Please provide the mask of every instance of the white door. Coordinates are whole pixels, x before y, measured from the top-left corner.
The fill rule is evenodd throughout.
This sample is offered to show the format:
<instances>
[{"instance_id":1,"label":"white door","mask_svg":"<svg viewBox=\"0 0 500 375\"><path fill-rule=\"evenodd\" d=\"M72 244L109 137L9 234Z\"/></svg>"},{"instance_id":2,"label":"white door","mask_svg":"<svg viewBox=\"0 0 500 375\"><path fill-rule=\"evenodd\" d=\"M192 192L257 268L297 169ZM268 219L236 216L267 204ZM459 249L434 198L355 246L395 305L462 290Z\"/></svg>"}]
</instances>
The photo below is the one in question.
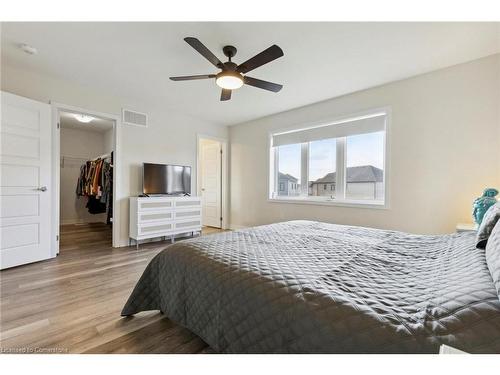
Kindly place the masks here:
<instances>
[{"instance_id":1,"label":"white door","mask_svg":"<svg viewBox=\"0 0 500 375\"><path fill-rule=\"evenodd\" d=\"M50 258L51 254L50 242L51 229L51 110L49 105L11 94L2 91L1 95L0 150L0 269L7 268Z\"/></svg>"},{"instance_id":2,"label":"white door","mask_svg":"<svg viewBox=\"0 0 500 375\"><path fill-rule=\"evenodd\" d=\"M201 171L201 185L202 207L202 222L204 226L208 226L221 228L221 146L220 142L208 140L200 140L201 152L201 161L200 165Z\"/></svg>"}]
</instances>

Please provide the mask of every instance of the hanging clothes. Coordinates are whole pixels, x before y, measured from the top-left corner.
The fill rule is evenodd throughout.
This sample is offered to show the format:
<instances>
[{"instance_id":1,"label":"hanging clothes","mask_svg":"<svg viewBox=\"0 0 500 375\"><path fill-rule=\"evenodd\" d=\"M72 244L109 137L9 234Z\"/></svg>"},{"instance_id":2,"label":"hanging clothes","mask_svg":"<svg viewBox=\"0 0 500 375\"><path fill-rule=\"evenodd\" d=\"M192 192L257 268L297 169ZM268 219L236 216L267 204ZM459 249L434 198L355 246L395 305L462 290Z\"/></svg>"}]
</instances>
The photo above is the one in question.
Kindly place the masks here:
<instances>
[{"instance_id":1,"label":"hanging clothes","mask_svg":"<svg viewBox=\"0 0 500 375\"><path fill-rule=\"evenodd\" d=\"M76 187L76 195L87 197L88 200L86 206L90 214L98 214L107 212L108 214L107 222L110 223L112 210L112 185L113 165L104 159L99 158L97 159L88 161L80 167L80 172Z\"/></svg>"},{"instance_id":2,"label":"hanging clothes","mask_svg":"<svg viewBox=\"0 0 500 375\"><path fill-rule=\"evenodd\" d=\"M101 170L101 179L103 182L102 190L100 190L100 199L102 203L107 203L111 194L112 190L112 166L108 163L104 163Z\"/></svg>"},{"instance_id":3,"label":"hanging clothes","mask_svg":"<svg viewBox=\"0 0 500 375\"><path fill-rule=\"evenodd\" d=\"M113 193L113 166L109 164L105 163L102 169L102 178L104 183L100 197L100 202L106 205L107 219L107 223L111 225L113 209L112 211Z\"/></svg>"},{"instance_id":4,"label":"hanging clothes","mask_svg":"<svg viewBox=\"0 0 500 375\"><path fill-rule=\"evenodd\" d=\"M105 213L106 211L106 204L104 204L97 198L93 196L89 196L88 199L88 203L87 201L86 208L87 208L89 213L94 214L98 214Z\"/></svg>"}]
</instances>

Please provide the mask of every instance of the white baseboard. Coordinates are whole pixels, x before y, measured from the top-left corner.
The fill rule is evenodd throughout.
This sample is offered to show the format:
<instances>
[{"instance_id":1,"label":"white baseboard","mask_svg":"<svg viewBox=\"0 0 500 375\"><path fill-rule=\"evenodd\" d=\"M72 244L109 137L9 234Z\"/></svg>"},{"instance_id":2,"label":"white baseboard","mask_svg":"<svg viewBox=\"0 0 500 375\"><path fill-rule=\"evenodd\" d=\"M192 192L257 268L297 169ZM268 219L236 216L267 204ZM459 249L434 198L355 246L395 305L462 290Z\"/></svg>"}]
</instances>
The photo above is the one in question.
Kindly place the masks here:
<instances>
[{"instance_id":1,"label":"white baseboard","mask_svg":"<svg viewBox=\"0 0 500 375\"><path fill-rule=\"evenodd\" d=\"M83 224L84 222L85 221L77 220L67 219L69 220L62 220L60 221L60 225L66 225L79 224Z\"/></svg>"},{"instance_id":2,"label":"white baseboard","mask_svg":"<svg viewBox=\"0 0 500 375\"><path fill-rule=\"evenodd\" d=\"M67 220L62 220L60 221L60 225L67 225L82 224L101 223L107 223L104 221L89 221L78 219L69 219Z\"/></svg>"},{"instance_id":3,"label":"white baseboard","mask_svg":"<svg viewBox=\"0 0 500 375\"><path fill-rule=\"evenodd\" d=\"M128 241L126 240L120 240L118 243L118 247L128 247L129 245Z\"/></svg>"}]
</instances>

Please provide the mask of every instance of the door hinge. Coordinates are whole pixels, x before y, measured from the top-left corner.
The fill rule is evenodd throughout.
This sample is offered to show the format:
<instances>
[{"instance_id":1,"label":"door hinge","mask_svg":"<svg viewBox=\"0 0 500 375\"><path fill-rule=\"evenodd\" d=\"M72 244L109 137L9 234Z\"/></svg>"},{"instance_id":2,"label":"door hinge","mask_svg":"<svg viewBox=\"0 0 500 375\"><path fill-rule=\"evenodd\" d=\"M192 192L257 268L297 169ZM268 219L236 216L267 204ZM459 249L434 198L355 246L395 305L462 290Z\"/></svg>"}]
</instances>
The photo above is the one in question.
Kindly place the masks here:
<instances>
[{"instance_id":1,"label":"door hinge","mask_svg":"<svg viewBox=\"0 0 500 375\"><path fill-rule=\"evenodd\" d=\"M223 221L223 217L220 217L220 221Z\"/></svg>"},{"instance_id":2,"label":"door hinge","mask_svg":"<svg viewBox=\"0 0 500 375\"><path fill-rule=\"evenodd\" d=\"M220 153L221 155L223 152L221 148Z\"/></svg>"},{"instance_id":3,"label":"door hinge","mask_svg":"<svg viewBox=\"0 0 500 375\"><path fill-rule=\"evenodd\" d=\"M59 235L56 235L56 241L59 241Z\"/></svg>"},{"instance_id":4,"label":"door hinge","mask_svg":"<svg viewBox=\"0 0 500 375\"><path fill-rule=\"evenodd\" d=\"M60 123L58 121L57 125L57 129L61 128L60 127Z\"/></svg>"}]
</instances>

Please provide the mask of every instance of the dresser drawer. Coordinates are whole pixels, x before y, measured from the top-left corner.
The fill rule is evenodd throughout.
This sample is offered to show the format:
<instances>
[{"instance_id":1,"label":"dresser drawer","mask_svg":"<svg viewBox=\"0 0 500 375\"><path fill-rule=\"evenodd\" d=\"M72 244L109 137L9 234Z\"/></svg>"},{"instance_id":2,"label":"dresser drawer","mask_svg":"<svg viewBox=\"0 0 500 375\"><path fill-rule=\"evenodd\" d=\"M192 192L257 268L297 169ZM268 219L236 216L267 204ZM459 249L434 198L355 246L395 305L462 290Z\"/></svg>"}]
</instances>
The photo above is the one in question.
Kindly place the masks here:
<instances>
[{"instance_id":1,"label":"dresser drawer","mask_svg":"<svg viewBox=\"0 0 500 375\"><path fill-rule=\"evenodd\" d=\"M149 223L171 221L174 219L174 212L170 210L168 211L164 210L162 211L143 211L138 213L138 224Z\"/></svg>"},{"instance_id":2,"label":"dresser drawer","mask_svg":"<svg viewBox=\"0 0 500 375\"><path fill-rule=\"evenodd\" d=\"M174 213L174 220L198 219L201 217L201 207L192 207L194 208L189 208L177 209Z\"/></svg>"},{"instance_id":3,"label":"dresser drawer","mask_svg":"<svg viewBox=\"0 0 500 375\"><path fill-rule=\"evenodd\" d=\"M151 211L157 211L162 210L167 211L172 210L174 206L174 202L170 200L167 201L163 200L146 200L142 201L142 200L138 202L138 211L142 212Z\"/></svg>"},{"instance_id":4,"label":"dresser drawer","mask_svg":"<svg viewBox=\"0 0 500 375\"><path fill-rule=\"evenodd\" d=\"M175 205L176 209L198 208L201 208L201 200L199 199L192 199L190 200L184 200L180 201L180 200L175 202Z\"/></svg>"},{"instance_id":5,"label":"dresser drawer","mask_svg":"<svg viewBox=\"0 0 500 375\"><path fill-rule=\"evenodd\" d=\"M178 221L175 222L175 228L176 232L180 232L184 230L187 232L194 230L198 230L200 229L202 225L201 220L200 218L196 219L193 219Z\"/></svg>"},{"instance_id":6,"label":"dresser drawer","mask_svg":"<svg viewBox=\"0 0 500 375\"><path fill-rule=\"evenodd\" d=\"M174 223L172 222L170 223L163 223L143 225L139 225L138 228L138 235L141 236L150 236L155 235L155 234L159 236L168 234L170 232L174 229Z\"/></svg>"}]
</instances>

